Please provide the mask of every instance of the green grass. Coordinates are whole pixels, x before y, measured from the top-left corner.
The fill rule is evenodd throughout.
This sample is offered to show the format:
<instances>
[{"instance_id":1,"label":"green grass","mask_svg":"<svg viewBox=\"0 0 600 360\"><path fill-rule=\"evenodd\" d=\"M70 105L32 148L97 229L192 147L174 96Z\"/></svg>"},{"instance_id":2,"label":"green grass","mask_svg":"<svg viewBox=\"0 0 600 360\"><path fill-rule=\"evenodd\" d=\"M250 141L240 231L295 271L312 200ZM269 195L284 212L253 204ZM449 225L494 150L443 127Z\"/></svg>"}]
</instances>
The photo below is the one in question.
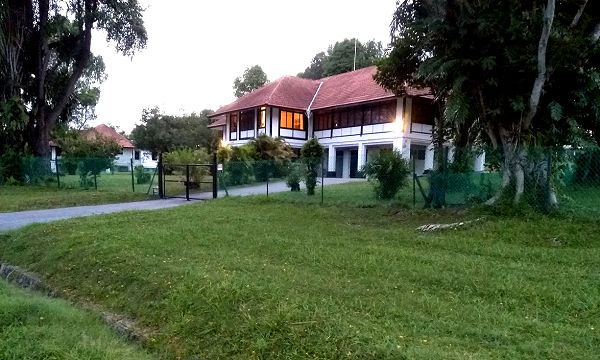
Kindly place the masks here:
<instances>
[{"instance_id":1,"label":"green grass","mask_svg":"<svg viewBox=\"0 0 600 360\"><path fill-rule=\"evenodd\" d=\"M52 186L0 186L0 212L8 212L38 209L44 209L74 206L124 202L142 200L150 198L145 193L119 192L106 190L82 189L58 189Z\"/></svg>"},{"instance_id":2,"label":"green grass","mask_svg":"<svg viewBox=\"0 0 600 360\"><path fill-rule=\"evenodd\" d=\"M154 358L138 347L127 343L118 337L108 328L103 323L99 316L76 308L62 300L51 299L15 288L0 279L0 359L7 360L62 359L60 360L103 359L149 359Z\"/></svg>"},{"instance_id":3,"label":"green grass","mask_svg":"<svg viewBox=\"0 0 600 360\"><path fill-rule=\"evenodd\" d=\"M452 210L438 212L400 211L381 206L372 208L323 206L252 197L223 199L159 211L120 213L31 226L0 236L0 258L40 274L59 293L75 301L94 302L137 319L144 327L157 330L156 336L144 344L163 358L243 359L596 359L600 345L600 236L598 220L565 219L526 214L513 218L488 217L484 221L463 229L436 233L416 232L417 225L470 219L478 215Z\"/></svg>"},{"instance_id":4,"label":"green grass","mask_svg":"<svg viewBox=\"0 0 600 360\"><path fill-rule=\"evenodd\" d=\"M134 177L134 186L132 189L132 178L130 172L115 172L110 174L102 173L96 177L96 183L98 190L117 192L124 192L128 193L133 192L146 194L150 185L149 183L143 184L137 184L135 176ZM60 178L61 188L74 189L82 189L80 175L61 175ZM158 175L155 175L152 186L157 186ZM93 181L93 177L91 177L92 185L91 183L91 188L95 188ZM49 186L56 186L55 182ZM152 193L152 189L150 189L150 194Z\"/></svg>"}]
</instances>

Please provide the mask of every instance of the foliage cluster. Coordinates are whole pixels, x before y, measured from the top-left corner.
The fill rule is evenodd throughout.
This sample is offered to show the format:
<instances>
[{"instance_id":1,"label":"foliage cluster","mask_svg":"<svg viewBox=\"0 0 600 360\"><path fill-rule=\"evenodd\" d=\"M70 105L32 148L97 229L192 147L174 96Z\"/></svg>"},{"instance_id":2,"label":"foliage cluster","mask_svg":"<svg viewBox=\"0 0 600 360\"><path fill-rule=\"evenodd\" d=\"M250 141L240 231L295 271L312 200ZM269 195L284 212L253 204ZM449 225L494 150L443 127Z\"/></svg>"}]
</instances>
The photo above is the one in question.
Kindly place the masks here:
<instances>
[{"instance_id":1,"label":"foliage cluster","mask_svg":"<svg viewBox=\"0 0 600 360\"><path fill-rule=\"evenodd\" d=\"M307 190L307 195L314 195L317 182L318 172L322 164L324 152L324 148L319 142L317 138L311 138L301 147L301 159L305 165L305 183Z\"/></svg>"},{"instance_id":2,"label":"foliage cluster","mask_svg":"<svg viewBox=\"0 0 600 360\"><path fill-rule=\"evenodd\" d=\"M352 71L354 66L355 42L356 40L356 69L360 69L366 67L374 65L383 57L384 53L381 43L370 40L363 44L355 38L351 39L345 39L329 46L326 53L322 52L317 53L313 58L310 65L302 72L297 75L300 77L312 79L317 79L342 73Z\"/></svg>"},{"instance_id":3,"label":"foliage cluster","mask_svg":"<svg viewBox=\"0 0 600 360\"><path fill-rule=\"evenodd\" d=\"M237 185L246 184L253 181L266 181L270 178L279 177L286 175L290 161L295 155L290 146L285 142L283 138L275 138L262 134L243 146L221 147L218 151L218 155L219 161L224 163L224 180L227 185Z\"/></svg>"},{"instance_id":4,"label":"foliage cluster","mask_svg":"<svg viewBox=\"0 0 600 360\"><path fill-rule=\"evenodd\" d=\"M255 65L250 67L246 68L242 76L235 79L233 85L234 91L234 95L238 98L242 97L243 95L247 94L269 82L266 74L263 70L259 65Z\"/></svg>"},{"instance_id":5,"label":"foliage cluster","mask_svg":"<svg viewBox=\"0 0 600 360\"><path fill-rule=\"evenodd\" d=\"M150 150L156 152L167 152L182 148L188 148L197 149L201 148L211 151L215 142L216 132L208 127L210 120L207 116L213 111L209 110L204 110L199 114L192 113L188 115L179 116L165 115L157 107L150 109L145 109L142 114L141 124L135 126L131 134L131 138L137 148Z\"/></svg>"},{"instance_id":6,"label":"foliage cluster","mask_svg":"<svg viewBox=\"0 0 600 360\"><path fill-rule=\"evenodd\" d=\"M402 156L402 154L395 150L382 150L365 164L362 170L368 180L373 182L375 194L379 199L392 199L397 193L400 188L407 185L408 181L408 177L411 172L410 165Z\"/></svg>"},{"instance_id":7,"label":"foliage cluster","mask_svg":"<svg viewBox=\"0 0 600 360\"><path fill-rule=\"evenodd\" d=\"M163 157L165 172L173 174L186 175L186 164L207 164L211 163L210 155L208 153L204 148L198 149L184 148L180 148L164 154ZM191 182L198 183L204 180L202 179L211 172L207 166L189 166L189 171Z\"/></svg>"}]
</instances>

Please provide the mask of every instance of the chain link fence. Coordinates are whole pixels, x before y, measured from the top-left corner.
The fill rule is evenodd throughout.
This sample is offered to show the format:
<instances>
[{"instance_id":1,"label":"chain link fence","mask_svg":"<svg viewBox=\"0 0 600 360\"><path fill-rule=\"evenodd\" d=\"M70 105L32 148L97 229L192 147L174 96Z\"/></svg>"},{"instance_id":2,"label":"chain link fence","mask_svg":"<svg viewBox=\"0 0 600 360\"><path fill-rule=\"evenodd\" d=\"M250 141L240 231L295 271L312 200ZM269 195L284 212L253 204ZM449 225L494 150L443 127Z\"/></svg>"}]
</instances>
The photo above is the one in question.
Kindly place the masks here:
<instances>
[{"instance_id":1,"label":"chain link fence","mask_svg":"<svg viewBox=\"0 0 600 360\"><path fill-rule=\"evenodd\" d=\"M52 159L39 157L25 156L8 162L0 163L0 185L16 185L50 187L61 189L90 189L115 192L123 192L144 193L150 195L156 195L156 190L158 183L156 168L145 168L132 160L127 164L115 164L113 160L105 158L72 158Z\"/></svg>"},{"instance_id":2,"label":"chain link fence","mask_svg":"<svg viewBox=\"0 0 600 360\"><path fill-rule=\"evenodd\" d=\"M231 196L259 194L291 202L366 207L390 205L406 208L421 208L460 207L482 205L498 194L503 182L502 170L503 156L492 149L482 150L445 148L443 152L435 154L432 168L423 170L423 161L412 157L408 162L411 172L405 184L391 200L378 199L374 191L375 179L366 179L360 170L346 172L354 177L327 177L327 164L319 159L307 162L320 164L314 172L317 185L313 195L308 195L306 187L307 159L257 161L253 160L229 162L220 165L219 178L219 196ZM560 208L600 215L600 149L538 148L529 150L527 158L522 161L524 175L522 203L543 209L551 191ZM497 203L511 203L514 197L513 184L509 185ZM485 160L480 166L480 171L475 171L474 162L485 153Z\"/></svg>"},{"instance_id":3,"label":"chain link fence","mask_svg":"<svg viewBox=\"0 0 600 360\"><path fill-rule=\"evenodd\" d=\"M417 157L409 159L407 166L412 170L406 182L391 200L378 199L374 191L375 179L366 179L361 171L338 171L338 177L328 177L326 159L312 159L225 161L217 166L218 197L231 196L262 195L289 202L362 207L393 206L408 208L464 207L484 204L497 194L502 185L502 155L491 149L447 149L434 154L429 168ZM593 216L600 216L600 148L539 148L529 150L528 160L521 165L526 172L522 202L537 207L545 202L551 189L560 208ZM104 191L141 193L158 196L159 186L158 169L148 169L131 163L125 166L115 166L112 160L93 158L75 158L53 160L33 157L23 157L9 163L0 163L0 178L3 185L43 186L64 189L96 189ZM186 196L192 199L212 199L212 171L207 164L164 164L164 190L166 196ZM479 170L475 172L474 159L485 153L485 160ZM501 201L511 201L513 194L509 187ZM306 185L308 180L316 185L310 196ZM357 165L349 160L351 166Z\"/></svg>"}]
</instances>

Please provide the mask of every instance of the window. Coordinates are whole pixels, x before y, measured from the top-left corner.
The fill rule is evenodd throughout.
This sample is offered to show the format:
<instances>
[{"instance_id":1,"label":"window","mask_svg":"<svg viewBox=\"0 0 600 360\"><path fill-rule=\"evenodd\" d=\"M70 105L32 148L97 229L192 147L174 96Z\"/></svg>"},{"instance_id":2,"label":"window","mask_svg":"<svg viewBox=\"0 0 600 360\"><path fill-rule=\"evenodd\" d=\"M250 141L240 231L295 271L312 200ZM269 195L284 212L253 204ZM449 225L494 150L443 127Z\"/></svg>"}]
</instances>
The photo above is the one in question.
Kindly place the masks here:
<instances>
[{"instance_id":1,"label":"window","mask_svg":"<svg viewBox=\"0 0 600 360\"><path fill-rule=\"evenodd\" d=\"M396 111L396 101L394 100L389 102L373 104L365 108L364 125L368 125L385 123L389 123L395 121Z\"/></svg>"},{"instance_id":2,"label":"window","mask_svg":"<svg viewBox=\"0 0 600 360\"><path fill-rule=\"evenodd\" d=\"M295 112L285 111L280 111L280 127L282 128L298 130L304 130L304 114Z\"/></svg>"},{"instance_id":3,"label":"window","mask_svg":"<svg viewBox=\"0 0 600 360\"><path fill-rule=\"evenodd\" d=\"M434 112L435 110L431 100L420 98L413 98L412 103L412 123L416 123L432 125L434 124Z\"/></svg>"},{"instance_id":4,"label":"window","mask_svg":"<svg viewBox=\"0 0 600 360\"><path fill-rule=\"evenodd\" d=\"M230 115L230 131L231 133L235 133L237 132L238 120L238 115L237 113L233 113L231 114Z\"/></svg>"},{"instance_id":5,"label":"window","mask_svg":"<svg viewBox=\"0 0 600 360\"><path fill-rule=\"evenodd\" d=\"M158 159L158 155L156 151L155 153L153 150L151 157L153 161L154 159L154 161Z\"/></svg>"},{"instance_id":6,"label":"window","mask_svg":"<svg viewBox=\"0 0 600 360\"><path fill-rule=\"evenodd\" d=\"M259 128L265 128L266 126L266 107L261 107L259 110L258 114L259 120L258 119Z\"/></svg>"},{"instance_id":7,"label":"window","mask_svg":"<svg viewBox=\"0 0 600 360\"><path fill-rule=\"evenodd\" d=\"M331 116L333 115L330 112L326 113L319 113L315 114L315 131L332 129L331 128Z\"/></svg>"},{"instance_id":8,"label":"window","mask_svg":"<svg viewBox=\"0 0 600 360\"><path fill-rule=\"evenodd\" d=\"M134 159L136 160L140 160L140 152L139 150L135 150L134 155Z\"/></svg>"},{"instance_id":9,"label":"window","mask_svg":"<svg viewBox=\"0 0 600 360\"><path fill-rule=\"evenodd\" d=\"M239 125L240 131L254 130L254 111L256 110L252 109L254 110L249 110L241 112L240 114L240 118Z\"/></svg>"}]
</instances>

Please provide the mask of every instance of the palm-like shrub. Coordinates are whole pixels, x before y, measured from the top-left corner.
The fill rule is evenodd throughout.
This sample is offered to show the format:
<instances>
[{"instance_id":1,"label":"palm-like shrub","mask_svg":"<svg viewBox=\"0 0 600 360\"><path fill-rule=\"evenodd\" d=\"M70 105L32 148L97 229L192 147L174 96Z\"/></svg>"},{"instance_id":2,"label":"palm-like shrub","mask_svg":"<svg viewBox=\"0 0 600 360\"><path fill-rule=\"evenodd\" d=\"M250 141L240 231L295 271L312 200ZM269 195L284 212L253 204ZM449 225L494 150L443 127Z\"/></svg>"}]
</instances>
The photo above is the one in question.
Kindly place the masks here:
<instances>
[{"instance_id":1,"label":"palm-like shrub","mask_svg":"<svg viewBox=\"0 0 600 360\"><path fill-rule=\"evenodd\" d=\"M283 175L290 159L295 156L295 155L290 146L280 137L274 138L264 134L261 134L248 144L253 148L253 156L256 161L254 164L254 173L257 181L265 181L269 178L278 175Z\"/></svg>"},{"instance_id":2,"label":"palm-like shrub","mask_svg":"<svg viewBox=\"0 0 600 360\"><path fill-rule=\"evenodd\" d=\"M394 197L401 187L405 186L408 182L408 176L411 172L409 164L401 155L398 151L393 151L385 150L380 152L363 167L362 171L366 175L368 180L374 184L374 190L378 198L385 199L390 199Z\"/></svg>"}]
</instances>

